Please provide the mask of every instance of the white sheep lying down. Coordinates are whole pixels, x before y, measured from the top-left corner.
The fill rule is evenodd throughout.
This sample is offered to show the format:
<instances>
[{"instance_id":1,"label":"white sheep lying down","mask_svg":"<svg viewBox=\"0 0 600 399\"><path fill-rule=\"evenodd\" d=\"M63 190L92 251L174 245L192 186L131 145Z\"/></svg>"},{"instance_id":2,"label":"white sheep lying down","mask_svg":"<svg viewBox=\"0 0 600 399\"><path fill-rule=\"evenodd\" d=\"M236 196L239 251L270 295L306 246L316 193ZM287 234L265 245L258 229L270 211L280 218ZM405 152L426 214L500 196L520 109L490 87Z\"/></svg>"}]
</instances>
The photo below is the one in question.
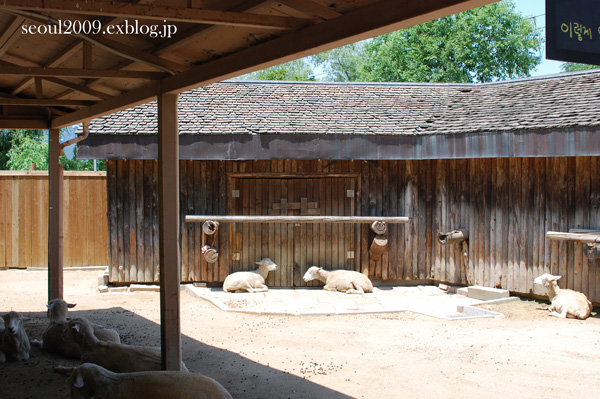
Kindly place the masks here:
<instances>
[{"instance_id":1,"label":"white sheep lying down","mask_svg":"<svg viewBox=\"0 0 600 399\"><path fill-rule=\"evenodd\" d=\"M25 317L14 310L2 315L4 326L4 330L0 338L0 363L4 363L6 360L13 361L20 361L29 359L30 343L28 336L23 325L24 321L32 320L28 317Z\"/></svg>"},{"instance_id":2,"label":"white sheep lying down","mask_svg":"<svg viewBox=\"0 0 600 399\"><path fill-rule=\"evenodd\" d=\"M344 292L348 294L362 294L373 291L373 285L369 278L363 274L355 271L345 270L337 270L329 271L325 270L321 267L313 266L308 269L303 278L306 282L317 279L325 283L323 289L331 291L337 291Z\"/></svg>"},{"instance_id":3,"label":"white sheep lying down","mask_svg":"<svg viewBox=\"0 0 600 399\"><path fill-rule=\"evenodd\" d=\"M62 299L58 298L50 300L47 306L50 320L50 323L43 334L42 338L42 342L32 341L35 345L40 345L45 351L69 358L80 359L81 353L79 346L67 332L68 328L67 315L68 309L76 306L76 304L70 304ZM111 342L120 343L120 338L117 332L113 330L104 328L93 323L94 334L99 340Z\"/></svg>"},{"instance_id":4,"label":"white sheep lying down","mask_svg":"<svg viewBox=\"0 0 600 399\"><path fill-rule=\"evenodd\" d=\"M67 381L71 387L71 399L189 399L231 399L232 397L224 387L214 380L201 374L172 371L155 371L124 373L115 373L95 364L85 363L74 369Z\"/></svg>"},{"instance_id":5,"label":"white sheep lying down","mask_svg":"<svg viewBox=\"0 0 600 399\"><path fill-rule=\"evenodd\" d=\"M592 304L583 293L567 289L560 289L557 282L563 276L556 276L546 273L534 279L534 283L547 287L548 291L548 296L551 303L548 309L551 315L564 318L571 318L586 319L590 314L593 308Z\"/></svg>"},{"instance_id":6,"label":"white sheep lying down","mask_svg":"<svg viewBox=\"0 0 600 399\"><path fill-rule=\"evenodd\" d=\"M265 285L265 281L268 275L269 271L273 271L277 269L277 265L269 258L265 258L255 263L260 267L254 271L242 271L229 274L226 278L223 284L223 292L241 292L245 291L250 292L263 292L268 291L268 287Z\"/></svg>"},{"instance_id":7,"label":"white sheep lying down","mask_svg":"<svg viewBox=\"0 0 600 399\"><path fill-rule=\"evenodd\" d=\"M125 372L156 371L162 369L161 354L160 348L145 347L128 345L120 343L101 341L94 335L92 325L87 319L79 318L74 318L68 322L68 331L81 350L81 359L82 363L94 363L114 372ZM181 370L187 372L188 370L183 361L181 364ZM68 371L68 368L58 368L62 371Z\"/></svg>"}]
</instances>

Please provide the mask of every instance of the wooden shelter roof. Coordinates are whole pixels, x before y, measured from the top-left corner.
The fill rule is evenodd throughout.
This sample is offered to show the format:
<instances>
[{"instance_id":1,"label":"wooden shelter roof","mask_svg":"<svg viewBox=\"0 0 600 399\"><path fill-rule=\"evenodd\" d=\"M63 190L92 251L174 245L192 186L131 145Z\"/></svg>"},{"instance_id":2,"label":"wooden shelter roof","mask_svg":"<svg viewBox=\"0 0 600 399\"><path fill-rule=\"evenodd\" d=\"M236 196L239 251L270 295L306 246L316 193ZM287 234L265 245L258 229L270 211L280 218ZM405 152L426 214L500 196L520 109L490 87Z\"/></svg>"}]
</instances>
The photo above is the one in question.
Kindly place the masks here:
<instances>
[{"instance_id":1,"label":"wooden shelter roof","mask_svg":"<svg viewBox=\"0 0 600 399\"><path fill-rule=\"evenodd\" d=\"M594 144L591 135L600 133L600 70L482 84L359 83L275 82L221 82L183 93L179 97L178 110L182 159L271 159L275 157L326 159L333 157L348 159L403 159L507 156L590 155L600 153L600 144ZM157 133L156 101L93 120L90 124L90 137L79 145L78 156L82 158L122 158L145 159L156 157L156 139L146 137ZM288 142L287 146L273 146L276 139ZM394 149L394 137L403 137ZM129 145L117 153L118 144ZM536 144L536 138L543 137L543 145ZM515 134L527 139L524 144ZM227 143L223 143L223 135L227 135Z\"/></svg>"},{"instance_id":2,"label":"wooden shelter roof","mask_svg":"<svg viewBox=\"0 0 600 399\"><path fill-rule=\"evenodd\" d=\"M417 2L385 0L201 0L125 0L121 1L3 0L0 5L0 128L60 128L153 100L160 93L177 93L360 40L493 2L495 0L424 0Z\"/></svg>"}]
</instances>

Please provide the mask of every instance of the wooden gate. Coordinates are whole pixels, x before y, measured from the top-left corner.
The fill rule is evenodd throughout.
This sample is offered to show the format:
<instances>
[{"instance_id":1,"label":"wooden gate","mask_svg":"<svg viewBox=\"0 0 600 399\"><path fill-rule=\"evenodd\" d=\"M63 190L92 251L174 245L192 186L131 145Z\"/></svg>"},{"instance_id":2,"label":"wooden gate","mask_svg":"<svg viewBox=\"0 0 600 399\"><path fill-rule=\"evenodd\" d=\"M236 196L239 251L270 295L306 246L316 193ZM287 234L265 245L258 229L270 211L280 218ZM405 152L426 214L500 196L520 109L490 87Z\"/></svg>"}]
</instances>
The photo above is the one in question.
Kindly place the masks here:
<instances>
[{"instance_id":1,"label":"wooden gate","mask_svg":"<svg viewBox=\"0 0 600 399\"><path fill-rule=\"evenodd\" d=\"M262 224L250 223L237 223L232 225L231 231L232 253L232 271L254 269L254 262L265 257L271 258L280 268L274 273L270 273L266 283L272 287L286 287L316 285L316 282L306 283L302 280L303 273L312 265L322 266L329 269L334 268L359 270L359 236L360 228L353 224L327 224L323 223L309 224L279 223ZM357 177L302 177L231 178L230 215L305 215L356 216Z\"/></svg>"}]
</instances>

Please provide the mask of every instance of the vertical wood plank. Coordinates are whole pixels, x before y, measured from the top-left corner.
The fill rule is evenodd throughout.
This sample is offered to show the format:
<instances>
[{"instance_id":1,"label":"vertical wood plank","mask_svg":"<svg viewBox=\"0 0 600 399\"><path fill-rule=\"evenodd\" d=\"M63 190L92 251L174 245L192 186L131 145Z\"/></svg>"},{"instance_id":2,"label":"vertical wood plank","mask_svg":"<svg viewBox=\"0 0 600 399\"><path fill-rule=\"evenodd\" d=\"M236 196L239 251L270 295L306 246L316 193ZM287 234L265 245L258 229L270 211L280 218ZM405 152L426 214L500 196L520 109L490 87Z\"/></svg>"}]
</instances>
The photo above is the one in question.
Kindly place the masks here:
<instances>
[{"instance_id":1,"label":"vertical wood plank","mask_svg":"<svg viewBox=\"0 0 600 399\"><path fill-rule=\"evenodd\" d=\"M147 160L142 161L143 173L142 177L143 183L143 228L144 262L143 260L144 270L143 281L149 283L154 281L153 252L153 244L152 235L154 228L152 215L153 211L152 203L153 193L152 181L153 169L152 165L154 161Z\"/></svg>"},{"instance_id":2,"label":"vertical wood plank","mask_svg":"<svg viewBox=\"0 0 600 399\"><path fill-rule=\"evenodd\" d=\"M6 254L7 242L8 235L7 234L7 225L8 217L7 213L8 207L8 201L7 194L8 196L7 182L9 178L5 176L0 176L0 269L7 269L8 265L7 264Z\"/></svg>"},{"instance_id":3,"label":"vertical wood plank","mask_svg":"<svg viewBox=\"0 0 600 399\"><path fill-rule=\"evenodd\" d=\"M401 167L405 167L405 184L404 182L406 203L405 208L405 213L410 219L410 224L404 228L405 251L404 256L403 279L408 280L415 279L418 259L418 230L419 224L417 209L418 211L417 192L417 176L415 172L415 161L410 160L406 161L401 161Z\"/></svg>"}]
</instances>

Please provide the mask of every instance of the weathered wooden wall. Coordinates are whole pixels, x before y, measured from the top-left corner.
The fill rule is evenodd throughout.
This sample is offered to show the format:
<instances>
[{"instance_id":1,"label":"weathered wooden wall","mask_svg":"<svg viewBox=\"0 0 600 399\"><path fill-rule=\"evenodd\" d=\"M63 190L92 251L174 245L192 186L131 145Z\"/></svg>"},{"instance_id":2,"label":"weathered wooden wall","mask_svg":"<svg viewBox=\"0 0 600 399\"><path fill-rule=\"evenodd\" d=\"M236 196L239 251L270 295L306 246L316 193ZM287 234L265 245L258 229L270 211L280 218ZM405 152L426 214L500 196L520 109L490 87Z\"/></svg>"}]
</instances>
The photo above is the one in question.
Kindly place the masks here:
<instances>
[{"instance_id":1,"label":"weathered wooden wall","mask_svg":"<svg viewBox=\"0 0 600 399\"><path fill-rule=\"evenodd\" d=\"M600 229L600 182L595 176L600 166L600 157L557 158L507 158L403 161L293 161L289 160L232 162L210 161L181 161L182 239L182 281L221 282L230 271L249 268L252 256L242 257L239 261L231 259L235 245L260 248L251 254L274 257L263 244L270 241L259 231L222 225L214 243L221 253L217 264L207 264L200 252L202 242L201 223L183 223L184 214L235 214L231 196L232 182L254 177L274 176L313 179L317 176L356 174L360 176L356 189L357 214L364 216L410 216L411 224L389 226L389 247L377 263L369 259L368 251L373 235L366 224L358 228L355 256L359 261L348 267L369 272L371 278L386 280L430 280L460 284L475 284L505 288L518 293L544 294L544 290L533 286L533 278L544 272L563 275L561 286L584 291L593 301L600 302L600 262L585 259L581 244L552 242L544 239L547 230L566 231L572 228ZM156 165L154 161L110 161L109 166L109 217L111 231L111 264L116 272L122 266L120 281L150 281L156 278L156 206L153 188L156 182ZM437 232L466 227L471 234L465 256L462 245L441 246L437 240ZM261 191L261 187L249 184L247 193ZM245 209L256 212L249 204Z\"/></svg>"},{"instance_id":2,"label":"weathered wooden wall","mask_svg":"<svg viewBox=\"0 0 600 399\"><path fill-rule=\"evenodd\" d=\"M0 171L0 268L48 267L48 171ZM64 176L64 238L63 263L64 267L99 265L108 265L108 259L106 205L106 174L102 172L73 172L65 171Z\"/></svg>"}]
</instances>

